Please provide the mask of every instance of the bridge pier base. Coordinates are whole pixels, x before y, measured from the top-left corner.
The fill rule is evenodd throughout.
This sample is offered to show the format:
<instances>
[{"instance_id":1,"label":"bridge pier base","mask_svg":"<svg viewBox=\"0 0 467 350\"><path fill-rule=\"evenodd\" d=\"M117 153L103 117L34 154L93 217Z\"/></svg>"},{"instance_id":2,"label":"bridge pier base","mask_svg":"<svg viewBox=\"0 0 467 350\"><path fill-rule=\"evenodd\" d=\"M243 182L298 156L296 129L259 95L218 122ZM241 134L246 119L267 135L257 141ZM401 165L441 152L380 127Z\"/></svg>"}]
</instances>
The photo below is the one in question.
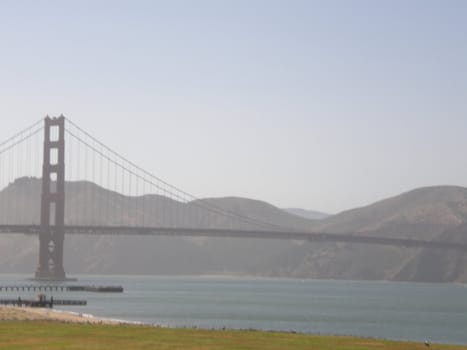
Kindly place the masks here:
<instances>
[{"instance_id":1,"label":"bridge pier base","mask_svg":"<svg viewBox=\"0 0 467 350\"><path fill-rule=\"evenodd\" d=\"M35 275L35 280L50 281L61 281L66 280L66 275L62 265L63 257L63 242L64 232L53 232L41 232L39 238L39 263ZM52 245L54 249L51 249Z\"/></svg>"}]
</instances>

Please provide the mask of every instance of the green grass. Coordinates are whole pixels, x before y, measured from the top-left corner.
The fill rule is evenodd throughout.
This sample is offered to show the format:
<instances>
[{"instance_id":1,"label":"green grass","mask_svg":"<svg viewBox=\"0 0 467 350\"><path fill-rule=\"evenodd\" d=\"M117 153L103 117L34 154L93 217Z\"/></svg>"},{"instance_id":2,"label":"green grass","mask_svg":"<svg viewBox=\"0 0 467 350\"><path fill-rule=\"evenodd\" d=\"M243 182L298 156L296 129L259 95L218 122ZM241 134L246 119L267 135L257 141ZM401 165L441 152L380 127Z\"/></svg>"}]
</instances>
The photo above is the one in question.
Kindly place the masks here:
<instances>
[{"instance_id":1,"label":"green grass","mask_svg":"<svg viewBox=\"0 0 467 350\"><path fill-rule=\"evenodd\" d=\"M0 322L0 349L107 349L111 350L128 349L164 349L212 350L216 349L225 350L229 349L242 350L264 349L270 350L305 349L328 350L343 349L347 350L380 349L414 350L419 349L428 349L424 344L420 343L399 342L360 338L319 336L296 334L253 331L216 331L189 329L175 329L133 326L114 326L58 323L48 322ZM467 349L467 346L453 346L432 344L430 349Z\"/></svg>"}]
</instances>

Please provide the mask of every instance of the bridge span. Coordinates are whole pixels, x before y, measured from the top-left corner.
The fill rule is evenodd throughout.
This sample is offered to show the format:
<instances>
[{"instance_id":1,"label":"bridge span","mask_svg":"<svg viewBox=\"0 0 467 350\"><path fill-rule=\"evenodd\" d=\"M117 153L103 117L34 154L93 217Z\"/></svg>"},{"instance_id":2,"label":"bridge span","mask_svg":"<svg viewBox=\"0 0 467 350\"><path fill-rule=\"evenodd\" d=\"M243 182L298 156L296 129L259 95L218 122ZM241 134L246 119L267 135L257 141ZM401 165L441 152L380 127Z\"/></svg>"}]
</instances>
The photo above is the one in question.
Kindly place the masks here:
<instances>
[{"instance_id":1,"label":"bridge span","mask_svg":"<svg viewBox=\"0 0 467 350\"><path fill-rule=\"evenodd\" d=\"M467 251L467 244L413 239L407 238L399 238L379 236L370 236L371 232L367 232L365 235L361 233L336 233L322 232L286 231L242 230L225 229L193 228L153 227L104 226L64 226L65 233L69 235L112 235L145 236L188 237L233 238L275 239L282 240L293 240L313 242L339 242L393 246L415 248L432 248L448 250ZM37 225L0 225L0 233L7 234L15 234L38 235L41 231L41 227Z\"/></svg>"}]
</instances>

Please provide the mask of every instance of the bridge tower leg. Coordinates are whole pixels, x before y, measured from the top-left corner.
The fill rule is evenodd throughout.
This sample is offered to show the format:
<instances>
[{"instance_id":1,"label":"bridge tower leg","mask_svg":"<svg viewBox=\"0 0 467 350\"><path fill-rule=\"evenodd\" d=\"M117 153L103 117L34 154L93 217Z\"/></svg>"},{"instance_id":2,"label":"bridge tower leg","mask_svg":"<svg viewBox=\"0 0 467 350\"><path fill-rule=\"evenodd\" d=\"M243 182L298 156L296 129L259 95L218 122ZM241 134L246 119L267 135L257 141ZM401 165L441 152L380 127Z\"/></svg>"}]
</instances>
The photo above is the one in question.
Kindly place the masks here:
<instances>
[{"instance_id":1,"label":"bridge tower leg","mask_svg":"<svg viewBox=\"0 0 467 350\"><path fill-rule=\"evenodd\" d=\"M39 237L39 263L35 274L35 278L41 280L65 280L65 273L63 267L64 220L65 208L65 118L62 116L58 118L45 117L43 165L41 207L41 229Z\"/></svg>"}]
</instances>

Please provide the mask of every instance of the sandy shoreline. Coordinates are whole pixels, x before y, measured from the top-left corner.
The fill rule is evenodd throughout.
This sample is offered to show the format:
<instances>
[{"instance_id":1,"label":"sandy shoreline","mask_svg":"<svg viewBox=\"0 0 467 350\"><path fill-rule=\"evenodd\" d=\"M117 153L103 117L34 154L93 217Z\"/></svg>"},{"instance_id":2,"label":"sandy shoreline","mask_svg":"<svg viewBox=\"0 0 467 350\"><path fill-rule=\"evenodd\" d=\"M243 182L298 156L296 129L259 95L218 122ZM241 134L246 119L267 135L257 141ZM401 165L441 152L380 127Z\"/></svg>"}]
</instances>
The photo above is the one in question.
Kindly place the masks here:
<instances>
[{"instance_id":1,"label":"sandy shoreline","mask_svg":"<svg viewBox=\"0 0 467 350\"><path fill-rule=\"evenodd\" d=\"M142 323L120 320L116 320L96 317L92 315L71 312L45 308L18 307L10 306L0 306L0 321L36 321L40 320L49 321L69 323L103 324L108 325L135 324L142 324Z\"/></svg>"}]
</instances>

